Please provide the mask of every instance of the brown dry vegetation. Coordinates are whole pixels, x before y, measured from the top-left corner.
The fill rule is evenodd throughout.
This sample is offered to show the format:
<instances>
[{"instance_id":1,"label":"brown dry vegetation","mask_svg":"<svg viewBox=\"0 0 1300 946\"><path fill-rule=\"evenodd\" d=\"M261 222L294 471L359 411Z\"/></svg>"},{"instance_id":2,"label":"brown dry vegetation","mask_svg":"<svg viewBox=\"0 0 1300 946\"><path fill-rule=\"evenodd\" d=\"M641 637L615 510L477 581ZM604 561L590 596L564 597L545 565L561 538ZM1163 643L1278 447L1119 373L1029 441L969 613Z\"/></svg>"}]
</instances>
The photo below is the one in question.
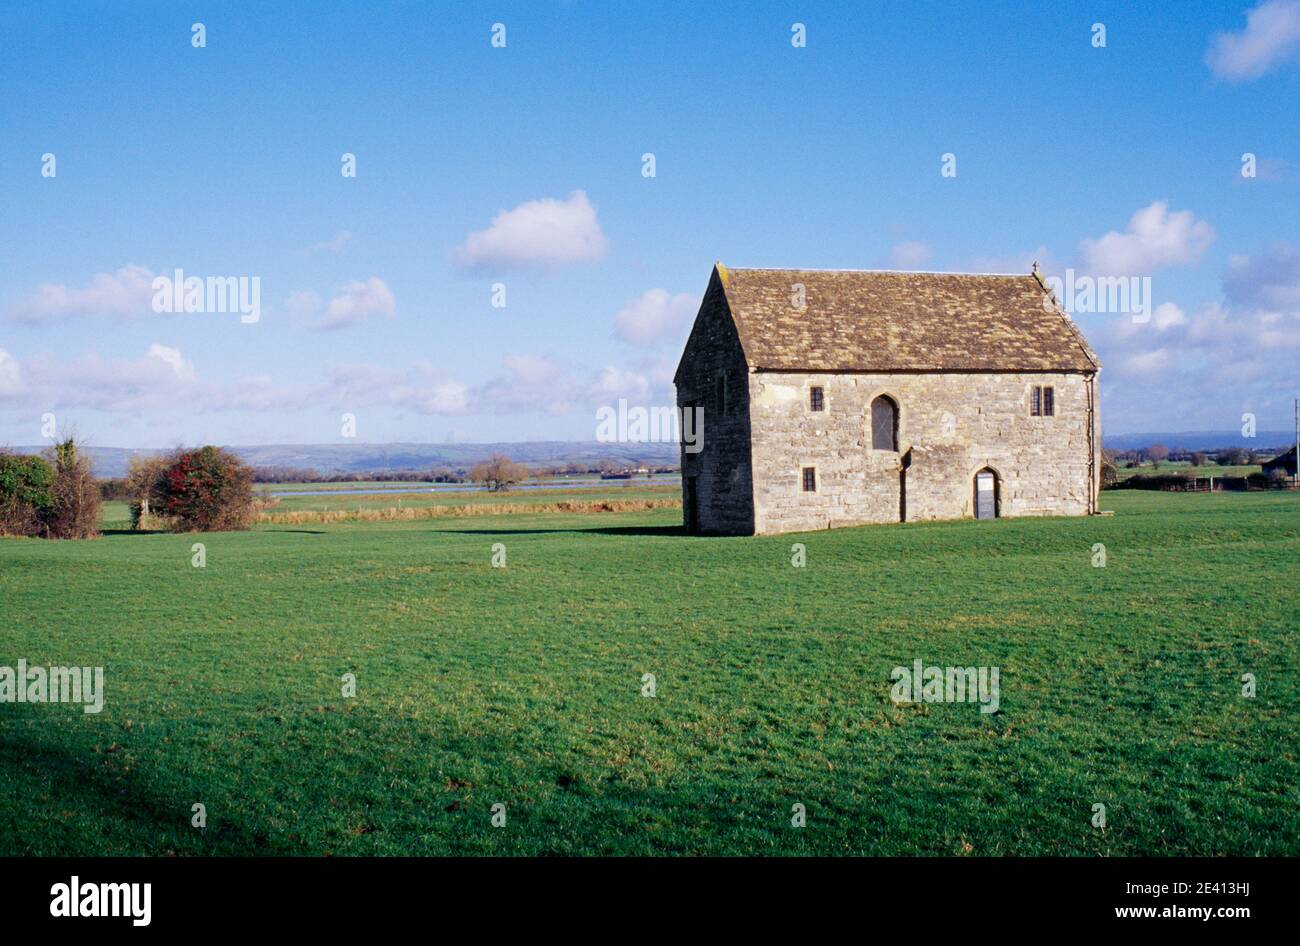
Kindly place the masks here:
<instances>
[{"instance_id":1,"label":"brown dry vegetation","mask_svg":"<svg viewBox=\"0 0 1300 946\"><path fill-rule=\"evenodd\" d=\"M680 499L639 499L635 500L570 500L548 503L479 503L467 505L436 505L400 508L263 512L257 518L258 523L273 524L302 524L365 521L413 520L454 516L470 516L530 513L580 513L631 512L681 507Z\"/></svg>"},{"instance_id":2,"label":"brown dry vegetation","mask_svg":"<svg viewBox=\"0 0 1300 946\"><path fill-rule=\"evenodd\" d=\"M99 535L97 525L102 499L98 484L93 476L89 458L80 452L75 441L69 438L47 451L45 458L55 472L52 487L53 505L47 518L48 535L52 538L90 538Z\"/></svg>"}]
</instances>

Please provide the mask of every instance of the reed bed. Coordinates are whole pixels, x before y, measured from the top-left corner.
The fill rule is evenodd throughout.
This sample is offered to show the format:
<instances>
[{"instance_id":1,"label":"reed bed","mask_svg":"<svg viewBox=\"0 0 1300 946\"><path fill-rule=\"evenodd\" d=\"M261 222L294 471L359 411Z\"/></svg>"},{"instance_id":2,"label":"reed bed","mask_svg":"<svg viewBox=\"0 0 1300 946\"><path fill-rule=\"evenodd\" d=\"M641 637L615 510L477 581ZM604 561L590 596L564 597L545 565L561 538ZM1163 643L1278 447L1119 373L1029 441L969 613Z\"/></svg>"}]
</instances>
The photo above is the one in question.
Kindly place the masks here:
<instances>
[{"instance_id":1,"label":"reed bed","mask_svg":"<svg viewBox=\"0 0 1300 946\"><path fill-rule=\"evenodd\" d=\"M461 505L433 505L429 506L262 512L256 521L263 524L283 525L316 524L356 521L395 521L450 517L521 514L571 513L583 514L635 512L658 509L681 508L681 499L659 499L613 500L567 500L554 502L480 503Z\"/></svg>"}]
</instances>

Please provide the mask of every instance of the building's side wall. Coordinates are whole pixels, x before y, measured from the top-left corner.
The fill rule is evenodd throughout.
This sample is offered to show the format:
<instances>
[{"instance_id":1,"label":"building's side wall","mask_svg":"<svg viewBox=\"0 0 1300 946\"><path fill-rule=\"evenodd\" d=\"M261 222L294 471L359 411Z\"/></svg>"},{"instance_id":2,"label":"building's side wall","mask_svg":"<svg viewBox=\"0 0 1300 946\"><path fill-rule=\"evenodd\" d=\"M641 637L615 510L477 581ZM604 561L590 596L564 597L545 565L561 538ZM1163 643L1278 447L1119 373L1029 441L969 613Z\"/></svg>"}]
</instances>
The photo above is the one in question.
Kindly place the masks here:
<instances>
[{"instance_id":1,"label":"building's side wall","mask_svg":"<svg viewBox=\"0 0 1300 946\"><path fill-rule=\"evenodd\" d=\"M999 475L999 516L1082 515L1094 511L1097 430L1089 425L1089 377L1075 374L831 374L757 372L749 375L755 532L762 533L809 530L863 523L900 521L903 491L907 521L973 517L975 473L987 465ZM898 453L871 449L870 403L879 394L889 395L899 406ZM1055 388L1055 417L1030 417L1030 389L1037 384ZM801 470L808 465L817 468L817 492L802 492ZM810 411L809 388L817 384L825 390L825 411ZM902 459L911 451L910 466L902 476Z\"/></svg>"},{"instance_id":2,"label":"building's side wall","mask_svg":"<svg viewBox=\"0 0 1300 946\"><path fill-rule=\"evenodd\" d=\"M686 480L694 477L699 513L699 532L731 534L751 534L754 530L753 485L751 466L748 371L740 342L716 273L707 290L676 376L678 408L696 404L703 409L702 450L692 453L683 442L681 458L684 508L688 497ZM725 379L725 405L719 403L717 379ZM683 508L683 521L687 524L688 510Z\"/></svg>"}]
</instances>

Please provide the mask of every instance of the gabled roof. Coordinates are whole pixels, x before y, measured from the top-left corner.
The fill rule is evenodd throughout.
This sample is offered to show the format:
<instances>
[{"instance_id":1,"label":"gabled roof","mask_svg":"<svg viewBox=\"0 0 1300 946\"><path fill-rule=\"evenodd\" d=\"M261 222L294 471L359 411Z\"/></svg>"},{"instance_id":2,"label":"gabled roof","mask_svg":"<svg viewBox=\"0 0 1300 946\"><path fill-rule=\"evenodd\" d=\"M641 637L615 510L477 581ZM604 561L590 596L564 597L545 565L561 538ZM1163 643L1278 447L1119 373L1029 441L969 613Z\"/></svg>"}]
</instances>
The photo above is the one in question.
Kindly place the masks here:
<instances>
[{"instance_id":1,"label":"gabled roof","mask_svg":"<svg viewBox=\"0 0 1300 946\"><path fill-rule=\"evenodd\" d=\"M1296 455L1295 448L1292 447L1273 458L1261 464L1261 469L1265 471L1270 471L1276 469L1286 470L1285 471L1294 475L1296 468Z\"/></svg>"},{"instance_id":2,"label":"gabled roof","mask_svg":"<svg viewBox=\"0 0 1300 946\"><path fill-rule=\"evenodd\" d=\"M1037 274L997 275L906 272L728 268L718 263L716 268L750 368L760 370L837 371L1040 371L1088 372L1100 369L1099 361L1071 320L1055 304ZM804 308L796 308L792 301L797 285L803 285Z\"/></svg>"}]
</instances>

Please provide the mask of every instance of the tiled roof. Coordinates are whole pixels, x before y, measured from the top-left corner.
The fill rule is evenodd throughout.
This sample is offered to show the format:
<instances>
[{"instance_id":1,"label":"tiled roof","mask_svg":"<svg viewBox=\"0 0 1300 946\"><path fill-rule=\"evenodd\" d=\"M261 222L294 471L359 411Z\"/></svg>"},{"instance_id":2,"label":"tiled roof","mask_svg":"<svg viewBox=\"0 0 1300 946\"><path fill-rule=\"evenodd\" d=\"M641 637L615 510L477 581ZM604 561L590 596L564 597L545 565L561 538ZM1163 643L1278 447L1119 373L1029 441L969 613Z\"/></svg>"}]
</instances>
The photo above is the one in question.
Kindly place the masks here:
<instances>
[{"instance_id":1,"label":"tiled roof","mask_svg":"<svg viewBox=\"0 0 1300 946\"><path fill-rule=\"evenodd\" d=\"M1036 276L728 268L719 263L717 268L750 368L773 370L844 371L1092 371L1101 367L1097 358L1070 319L1051 305L1043 306L1047 293ZM804 308L794 306L798 285L803 285Z\"/></svg>"}]
</instances>

